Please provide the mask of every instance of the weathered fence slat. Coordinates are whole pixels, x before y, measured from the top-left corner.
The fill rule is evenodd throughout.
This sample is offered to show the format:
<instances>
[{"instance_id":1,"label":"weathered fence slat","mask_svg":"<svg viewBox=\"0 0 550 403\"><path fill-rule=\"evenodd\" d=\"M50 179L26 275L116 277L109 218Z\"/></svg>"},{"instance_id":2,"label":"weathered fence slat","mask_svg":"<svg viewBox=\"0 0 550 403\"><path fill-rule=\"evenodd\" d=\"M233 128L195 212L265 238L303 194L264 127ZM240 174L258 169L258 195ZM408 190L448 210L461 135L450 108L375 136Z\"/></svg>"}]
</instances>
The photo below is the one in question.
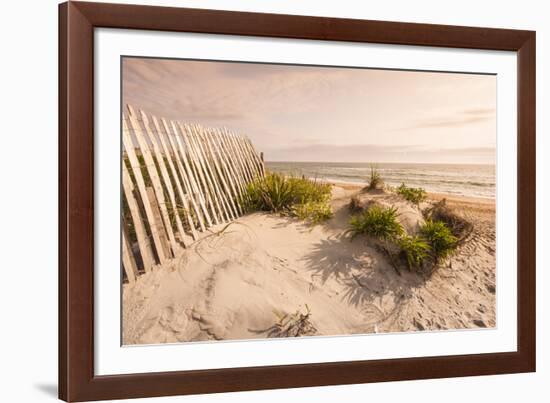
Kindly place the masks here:
<instances>
[{"instance_id":1,"label":"weathered fence slat","mask_svg":"<svg viewBox=\"0 0 550 403\"><path fill-rule=\"evenodd\" d=\"M142 202L146 214L146 218L150 228L158 258L161 265L166 260L161 241L160 234L164 229L161 223L157 223L151 205L146 189L144 178L143 178L139 161L137 157L126 120L123 120L123 131L122 135L123 139L123 144L127 154Z\"/></svg>"},{"instance_id":2,"label":"weathered fence slat","mask_svg":"<svg viewBox=\"0 0 550 403\"><path fill-rule=\"evenodd\" d=\"M153 187L148 186L146 189L147 195L148 195L154 217L156 222L162 222L160 207L157 200L155 196L155 192ZM170 248L166 234L164 231L159 232L160 241L164 256L170 256Z\"/></svg>"},{"instance_id":3,"label":"weathered fence slat","mask_svg":"<svg viewBox=\"0 0 550 403\"><path fill-rule=\"evenodd\" d=\"M243 138L237 138L234 134L233 136L240 145L246 158L250 167L251 174L252 174L255 179L259 173L259 168L255 160L248 147L246 140Z\"/></svg>"},{"instance_id":4,"label":"weathered fence slat","mask_svg":"<svg viewBox=\"0 0 550 403\"><path fill-rule=\"evenodd\" d=\"M123 160L122 167L122 181L124 193L132 219L132 221L136 235L140 253L145 271L149 271L152 267L154 263L150 242L146 232L145 226L140 215L139 206L134 194L134 186L132 182L126 165Z\"/></svg>"},{"instance_id":5,"label":"weathered fence slat","mask_svg":"<svg viewBox=\"0 0 550 403\"><path fill-rule=\"evenodd\" d=\"M238 172L242 184L245 184L249 179L248 173L246 169L246 166L242 158L240 151L236 146L229 136L225 128L219 130L220 138L225 145L228 152L235 156L234 163L235 167Z\"/></svg>"},{"instance_id":6,"label":"weathered fence slat","mask_svg":"<svg viewBox=\"0 0 550 403\"><path fill-rule=\"evenodd\" d=\"M149 199L157 197L160 216L155 220L159 223L165 222L163 227L166 231L160 231L158 235L162 238L165 232L167 233L171 248L172 254L169 250L165 251L165 256L175 256L179 248L174 235L170 220L164 195L163 187L156 167L155 162L141 125L139 117L130 105L128 105L130 124L134 130L134 134L138 142L143 157L145 162L145 166L153 185L154 195L149 195ZM141 121L146 132L148 135L148 122ZM152 136L148 136L150 141Z\"/></svg>"},{"instance_id":7,"label":"weathered fence slat","mask_svg":"<svg viewBox=\"0 0 550 403\"><path fill-rule=\"evenodd\" d=\"M210 180L206 171L201 153L193 140L193 137L189 127L183 125L178 122L177 124L185 144L190 154L190 159L194 166L203 190L203 194L206 196L206 200L209 205L214 224L219 224L223 222L221 211L218 201L216 199Z\"/></svg>"},{"instance_id":8,"label":"weathered fence slat","mask_svg":"<svg viewBox=\"0 0 550 403\"><path fill-rule=\"evenodd\" d=\"M138 272L137 267L128 239L125 226L123 224L122 239L122 263L129 283L131 284L135 283Z\"/></svg>"},{"instance_id":9,"label":"weathered fence slat","mask_svg":"<svg viewBox=\"0 0 550 403\"><path fill-rule=\"evenodd\" d=\"M162 120L163 126L159 125L157 118L153 116L152 118L163 150L172 173L172 176L176 185L176 189L179 197L182 203L182 206L175 204L177 213L181 208L184 212L184 214L194 239L197 241L198 237L192 216L188 200L188 196L185 192L180 181L181 172L183 169L182 167L177 170L172 157L176 155L171 142L166 140L166 122ZM199 209L194 205L195 212Z\"/></svg>"},{"instance_id":10,"label":"weathered fence slat","mask_svg":"<svg viewBox=\"0 0 550 403\"><path fill-rule=\"evenodd\" d=\"M210 216L206 221L208 227L214 224L218 224L217 219L212 208L212 203L204 182L199 175L201 171L200 167L197 167L198 162L194 152L191 148L185 133L181 133L181 129L176 121L172 122L174 130L176 141L180 150L185 167L188 168L188 174L192 184L194 187L193 195L199 200L199 204L204 205L203 214Z\"/></svg>"},{"instance_id":11,"label":"weathered fence slat","mask_svg":"<svg viewBox=\"0 0 550 403\"><path fill-rule=\"evenodd\" d=\"M261 156L257 154L252 144L248 138L243 138L243 141L248 150L249 155L250 155L253 162L255 162L257 169L257 171L260 176L264 176L265 174L265 170L264 163Z\"/></svg>"},{"instance_id":12,"label":"weathered fence slat","mask_svg":"<svg viewBox=\"0 0 550 403\"><path fill-rule=\"evenodd\" d=\"M247 167L249 174L249 180L254 180L257 176L257 172L253 163L251 156L248 151L246 147L242 138L237 138L232 132L229 134L233 140L237 145L237 147L241 150L241 154L244 161Z\"/></svg>"},{"instance_id":13,"label":"weathered fence slat","mask_svg":"<svg viewBox=\"0 0 550 403\"><path fill-rule=\"evenodd\" d=\"M206 136L203 128L199 126L198 130L198 134L201 138L203 142L208 157L212 162L217 173L218 178L221 183L222 190L220 190L221 194L226 200L227 207L230 213L232 219L237 218L239 214L236 207L234 199L232 196L231 191L226 181L223 173L218 163L218 159L213 150L210 140L211 136Z\"/></svg>"},{"instance_id":14,"label":"weathered fence slat","mask_svg":"<svg viewBox=\"0 0 550 403\"><path fill-rule=\"evenodd\" d=\"M246 174L241 166L241 161L239 152L236 149L233 144L230 143L226 135L222 130L218 130L219 139L222 146L222 151L224 156L228 162L239 185L241 191L241 195L243 195L244 187L246 183ZM233 156L233 158L228 158L229 155Z\"/></svg>"},{"instance_id":15,"label":"weathered fence slat","mask_svg":"<svg viewBox=\"0 0 550 403\"><path fill-rule=\"evenodd\" d=\"M204 231L206 227L202 218L202 213L197 203L195 195L195 191L191 184L186 168L183 165L178 149L178 144L176 144L176 140L171 131L171 126L162 118L163 125L165 129L167 138L171 148L178 170L180 176L186 193L185 197L189 202L193 208L193 213L198 223L201 230Z\"/></svg>"},{"instance_id":16,"label":"weathered fence slat","mask_svg":"<svg viewBox=\"0 0 550 403\"><path fill-rule=\"evenodd\" d=\"M237 157L235 154L235 150L232 150L225 141L223 135L220 131L216 130L220 156L222 160L224 160L227 167L229 180L233 182L237 191L237 198L243 199L245 194L244 185L244 179L240 171L237 167ZM227 157L231 154L232 158Z\"/></svg>"},{"instance_id":17,"label":"weathered fence slat","mask_svg":"<svg viewBox=\"0 0 550 403\"><path fill-rule=\"evenodd\" d=\"M148 116L144 112L140 110L140 113L153 148L154 153L156 157L170 202L177 230L184 246L188 246L190 243L186 235L180 218L173 185L166 165L166 161L170 162L169 154L167 152L163 154L157 140L158 134L158 124L150 120ZM177 248L177 245L172 245ZM175 249L174 252L178 252Z\"/></svg>"},{"instance_id":18,"label":"weathered fence slat","mask_svg":"<svg viewBox=\"0 0 550 403\"><path fill-rule=\"evenodd\" d=\"M246 211L247 188L251 182L265 175L263 158L259 156L248 138L236 134L225 128L206 128L198 124L187 124L154 116L128 105L122 117L122 135L123 149L122 176L123 196L126 201L122 232L122 265L129 283L135 283L139 271L140 257L146 272L154 266L179 255L182 247L189 247L200 238L199 231L205 232L211 226L235 220ZM128 229L133 229L130 235Z\"/></svg>"},{"instance_id":19,"label":"weathered fence slat","mask_svg":"<svg viewBox=\"0 0 550 403\"><path fill-rule=\"evenodd\" d=\"M185 169L190 186L192 197L198 200L200 206L203 214L202 215L208 227L213 226L211 217L206 205L206 200L199 183L198 179L198 175L195 171L195 165L189 161L187 152L181 139L179 133L176 123L171 120L172 133ZM201 214L198 214L199 220L202 221ZM205 225L202 223L201 227Z\"/></svg>"},{"instance_id":20,"label":"weathered fence slat","mask_svg":"<svg viewBox=\"0 0 550 403\"><path fill-rule=\"evenodd\" d=\"M210 136L211 141L213 142L212 147L216 150L219 161L225 176L226 182L230 185L232 192L232 198L237 201L236 205L240 214L244 213L241 205L238 201L241 196L241 192L235 175L231 169L225 157L225 155L221 141L219 137ZM219 134L215 131L213 131L214 134Z\"/></svg>"},{"instance_id":21,"label":"weathered fence slat","mask_svg":"<svg viewBox=\"0 0 550 403\"><path fill-rule=\"evenodd\" d=\"M241 182L243 185L251 181L251 177L247 171L247 168L242 156L241 151L229 136L225 128L221 133L222 138L228 148L228 152L232 153L235 157L235 168L238 172Z\"/></svg>"},{"instance_id":22,"label":"weathered fence slat","mask_svg":"<svg viewBox=\"0 0 550 403\"><path fill-rule=\"evenodd\" d=\"M205 168L205 174L211 188L215 202L220 212L221 221L224 222L232 219L229 213L222 193L210 164L204 145L198 135L198 128L195 126L189 126L192 141L195 143L199 154Z\"/></svg>"}]
</instances>

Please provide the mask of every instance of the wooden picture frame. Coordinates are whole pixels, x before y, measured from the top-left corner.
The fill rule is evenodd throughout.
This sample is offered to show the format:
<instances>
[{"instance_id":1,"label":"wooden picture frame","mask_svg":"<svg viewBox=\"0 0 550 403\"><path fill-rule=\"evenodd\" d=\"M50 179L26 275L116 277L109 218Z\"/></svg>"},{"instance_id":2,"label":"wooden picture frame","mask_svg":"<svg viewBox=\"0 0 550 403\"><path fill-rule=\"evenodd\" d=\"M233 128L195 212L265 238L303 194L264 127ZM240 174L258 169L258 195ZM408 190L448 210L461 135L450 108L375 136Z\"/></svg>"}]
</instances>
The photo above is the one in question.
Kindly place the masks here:
<instances>
[{"instance_id":1,"label":"wooden picture frame","mask_svg":"<svg viewBox=\"0 0 550 403\"><path fill-rule=\"evenodd\" d=\"M59 398L68 401L115 399L359 383L528 372L535 371L535 186L535 32L527 31L420 24L192 9L77 2L69 2L59 5ZM511 51L517 52L518 65L517 142L518 205L517 328L518 351L514 352L326 363L103 376L94 376L94 78L94 29L99 27L305 39Z\"/></svg>"}]
</instances>

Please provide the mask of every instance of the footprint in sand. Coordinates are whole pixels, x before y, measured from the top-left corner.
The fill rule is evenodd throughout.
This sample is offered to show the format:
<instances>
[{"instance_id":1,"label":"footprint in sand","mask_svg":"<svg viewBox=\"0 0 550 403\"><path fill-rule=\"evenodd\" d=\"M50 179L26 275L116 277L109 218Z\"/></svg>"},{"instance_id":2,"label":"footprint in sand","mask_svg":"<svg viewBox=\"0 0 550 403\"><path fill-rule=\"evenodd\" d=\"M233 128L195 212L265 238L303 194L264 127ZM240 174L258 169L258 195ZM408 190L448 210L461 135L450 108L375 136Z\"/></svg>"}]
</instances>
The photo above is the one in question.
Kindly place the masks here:
<instances>
[{"instance_id":1,"label":"footprint in sand","mask_svg":"<svg viewBox=\"0 0 550 403\"><path fill-rule=\"evenodd\" d=\"M161 309L152 315L143 320L142 325L142 330L140 338L141 342L146 343L158 340L163 340L163 342L173 342L179 340L179 336L184 333L188 325L189 320L183 308L177 308L170 305Z\"/></svg>"},{"instance_id":2,"label":"footprint in sand","mask_svg":"<svg viewBox=\"0 0 550 403\"><path fill-rule=\"evenodd\" d=\"M474 321L473 319L473 324L477 326L477 327L486 328L487 326L485 322L481 319L475 319Z\"/></svg>"},{"instance_id":3,"label":"footprint in sand","mask_svg":"<svg viewBox=\"0 0 550 403\"><path fill-rule=\"evenodd\" d=\"M201 330L207 333L217 340L225 339L224 338L234 319L232 315L221 315L201 313L195 310L192 315L193 319L199 322L199 326Z\"/></svg>"},{"instance_id":4,"label":"footprint in sand","mask_svg":"<svg viewBox=\"0 0 550 403\"><path fill-rule=\"evenodd\" d=\"M170 331L174 333L180 333L184 331L187 327L189 320L186 313L183 308L176 309L172 306L166 306L161 312L159 319L159 323L165 330Z\"/></svg>"}]
</instances>

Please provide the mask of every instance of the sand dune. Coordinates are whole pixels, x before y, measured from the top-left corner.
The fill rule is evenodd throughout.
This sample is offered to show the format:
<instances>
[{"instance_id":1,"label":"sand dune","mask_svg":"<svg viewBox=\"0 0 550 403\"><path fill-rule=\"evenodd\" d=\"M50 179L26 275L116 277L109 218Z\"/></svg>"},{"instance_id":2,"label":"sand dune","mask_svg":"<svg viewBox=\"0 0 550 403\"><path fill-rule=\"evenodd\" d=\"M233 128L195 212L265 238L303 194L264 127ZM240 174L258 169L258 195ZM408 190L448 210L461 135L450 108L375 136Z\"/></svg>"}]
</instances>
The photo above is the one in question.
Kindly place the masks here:
<instances>
[{"instance_id":1,"label":"sand dune","mask_svg":"<svg viewBox=\"0 0 550 403\"><path fill-rule=\"evenodd\" d=\"M247 215L227 226L220 225L170 263L140 277L134 285L125 284L123 290L123 344L143 344L208 340L266 338L286 335L280 319L288 321L291 315L299 311L305 319L304 334L327 335L495 327L495 215L494 202L474 199L451 199L448 203L473 219L475 226L473 237L460 248L455 255L431 276L422 276L403 270L398 274L372 242L359 236L352 241L346 233L350 214L347 207L351 195L358 191L352 187L333 186L333 202L334 217L323 224L311 227L295 219L262 213ZM380 200L393 196L381 195ZM394 204L400 200L385 200Z\"/></svg>"}]
</instances>

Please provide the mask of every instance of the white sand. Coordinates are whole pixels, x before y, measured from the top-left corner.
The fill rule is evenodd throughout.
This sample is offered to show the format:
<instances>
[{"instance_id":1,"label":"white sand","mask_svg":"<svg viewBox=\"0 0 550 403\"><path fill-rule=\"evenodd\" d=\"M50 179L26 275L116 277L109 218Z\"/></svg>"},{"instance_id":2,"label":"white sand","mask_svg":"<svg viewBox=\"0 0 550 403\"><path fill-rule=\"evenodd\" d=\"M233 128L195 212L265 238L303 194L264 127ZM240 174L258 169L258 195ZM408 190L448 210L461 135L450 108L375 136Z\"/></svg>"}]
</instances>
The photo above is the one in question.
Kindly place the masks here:
<instances>
[{"instance_id":1,"label":"white sand","mask_svg":"<svg viewBox=\"0 0 550 403\"><path fill-rule=\"evenodd\" d=\"M309 319L318 335L495 327L495 263L494 204L472 200L454 200L455 205L476 220L475 234L449 261L429 278L405 271L399 275L372 243L361 237L351 241L345 232L348 228L349 214L347 205L354 188L335 186L333 192L334 218L321 225L310 227L295 219L260 213L245 216L229 226L221 234L208 236L183 253L177 260L140 277L134 286L124 284L123 299L123 344L159 343L222 339L243 339L273 337L280 317L299 311L306 314L306 303L311 312ZM223 224L212 231L223 229Z\"/></svg>"}]
</instances>

